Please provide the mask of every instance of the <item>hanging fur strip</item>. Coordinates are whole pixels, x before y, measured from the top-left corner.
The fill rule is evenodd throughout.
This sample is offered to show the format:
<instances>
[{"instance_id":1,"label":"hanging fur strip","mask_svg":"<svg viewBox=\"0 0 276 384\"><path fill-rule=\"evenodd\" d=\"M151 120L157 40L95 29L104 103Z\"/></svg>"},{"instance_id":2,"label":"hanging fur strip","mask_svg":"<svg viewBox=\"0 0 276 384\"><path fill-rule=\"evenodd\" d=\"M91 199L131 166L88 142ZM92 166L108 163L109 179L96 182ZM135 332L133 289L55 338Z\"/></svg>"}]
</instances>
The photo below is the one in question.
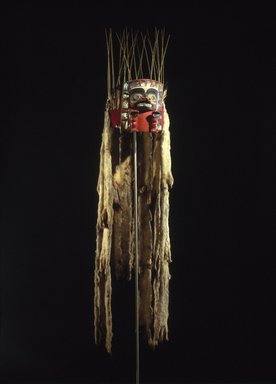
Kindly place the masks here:
<instances>
[{"instance_id":1,"label":"hanging fur strip","mask_svg":"<svg viewBox=\"0 0 276 384\"><path fill-rule=\"evenodd\" d=\"M96 230L96 250L94 280L94 327L96 343L105 343L106 350L111 353L113 336L111 303L112 295L112 282L113 278L132 280L135 256L134 215L133 184L132 133L127 130L115 129L112 125L110 114L110 107L112 103L119 104L112 97L111 86L108 90L108 99L104 119L104 124L100 154L100 162L98 184L97 189L99 198L98 205L98 214ZM160 342L168 339L169 291L171 252L169 230L169 190L173 184L173 177L171 171L169 118L165 107L164 96L162 101L164 114L162 130L157 133L145 132L137 134L138 144L138 221L139 243L139 312L140 326L144 327L149 345L155 347ZM110 35L106 42L111 46Z\"/></svg>"}]
</instances>

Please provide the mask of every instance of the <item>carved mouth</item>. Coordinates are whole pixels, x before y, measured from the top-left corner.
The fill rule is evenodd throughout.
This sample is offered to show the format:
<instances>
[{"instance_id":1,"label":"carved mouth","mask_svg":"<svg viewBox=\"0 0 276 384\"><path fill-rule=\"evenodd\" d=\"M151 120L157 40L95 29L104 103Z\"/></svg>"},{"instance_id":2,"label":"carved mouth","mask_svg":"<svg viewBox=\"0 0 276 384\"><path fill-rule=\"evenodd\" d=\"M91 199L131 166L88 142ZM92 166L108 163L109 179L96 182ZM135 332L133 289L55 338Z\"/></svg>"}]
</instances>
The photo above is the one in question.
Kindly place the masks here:
<instances>
[{"instance_id":1,"label":"carved mouth","mask_svg":"<svg viewBox=\"0 0 276 384\"><path fill-rule=\"evenodd\" d=\"M144 102L140 102L136 104L136 107L141 108L145 108L150 109L152 108L152 104L150 103Z\"/></svg>"}]
</instances>

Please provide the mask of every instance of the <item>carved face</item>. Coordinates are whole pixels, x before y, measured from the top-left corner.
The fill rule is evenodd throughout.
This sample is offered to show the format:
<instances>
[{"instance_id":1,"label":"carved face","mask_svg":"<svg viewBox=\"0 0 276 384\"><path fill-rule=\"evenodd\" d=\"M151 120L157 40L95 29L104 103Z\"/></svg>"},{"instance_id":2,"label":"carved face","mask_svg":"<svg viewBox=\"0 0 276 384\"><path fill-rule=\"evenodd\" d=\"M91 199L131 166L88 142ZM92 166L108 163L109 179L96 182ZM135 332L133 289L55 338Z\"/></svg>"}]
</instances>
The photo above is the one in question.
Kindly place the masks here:
<instances>
[{"instance_id":1,"label":"carved face","mask_svg":"<svg viewBox=\"0 0 276 384\"><path fill-rule=\"evenodd\" d=\"M146 111L155 110L156 108L158 97L158 92L157 90L153 88L149 88L147 91L143 88L138 87L132 89L129 94L129 107L141 111Z\"/></svg>"},{"instance_id":2,"label":"carved face","mask_svg":"<svg viewBox=\"0 0 276 384\"><path fill-rule=\"evenodd\" d=\"M141 112L153 111L161 109L162 105L163 84L160 83L154 80L142 79L130 81L126 84L128 85L129 99L129 108L132 109L137 110Z\"/></svg>"},{"instance_id":3,"label":"carved face","mask_svg":"<svg viewBox=\"0 0 276 384\"><path fill-rule=\"evenodd\" d=\"M132 129L131 119L135 114L139 116L139 122L137 126L137 131L146 131L150 129L150 122L152 118L157 118L158 127L159 131L161 129L163 93L163 84L155 80L147 79L135 79L124 83L123 87L121 103L121 119L120 126L124 129Z\"/></svg>"}]
</instances>

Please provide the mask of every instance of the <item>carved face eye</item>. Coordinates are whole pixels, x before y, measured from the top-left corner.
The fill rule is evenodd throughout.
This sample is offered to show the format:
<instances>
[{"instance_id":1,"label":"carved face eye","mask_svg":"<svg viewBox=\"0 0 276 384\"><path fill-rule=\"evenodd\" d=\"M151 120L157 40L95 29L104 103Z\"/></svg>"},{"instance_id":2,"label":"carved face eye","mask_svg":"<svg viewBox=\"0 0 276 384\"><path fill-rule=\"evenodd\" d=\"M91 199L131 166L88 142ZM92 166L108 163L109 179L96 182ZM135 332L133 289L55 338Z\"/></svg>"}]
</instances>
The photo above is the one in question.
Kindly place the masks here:
<instances>
[{"instance_id":1,"label":"carved face eye","mask_svg":"<svg viewBox=\"0 0 276 384\"><path fill-rule=\"evenodd\" d=\"M157 102L157 98L156 94L152 93L148 93L147 96L151 101L152 103L156 103Z\"/></svg>"},{"instance_id":2,"label":"carved face eye","mask_svg":"<svg viewBox=\"0 0 276 384\"><path fill-rule=\"evenodd\" d=\"M133 93L130 97L130 101L134 103L138 101L138 100L142 98L142 94L140 93Z\"/></svg>"}]
</instances>

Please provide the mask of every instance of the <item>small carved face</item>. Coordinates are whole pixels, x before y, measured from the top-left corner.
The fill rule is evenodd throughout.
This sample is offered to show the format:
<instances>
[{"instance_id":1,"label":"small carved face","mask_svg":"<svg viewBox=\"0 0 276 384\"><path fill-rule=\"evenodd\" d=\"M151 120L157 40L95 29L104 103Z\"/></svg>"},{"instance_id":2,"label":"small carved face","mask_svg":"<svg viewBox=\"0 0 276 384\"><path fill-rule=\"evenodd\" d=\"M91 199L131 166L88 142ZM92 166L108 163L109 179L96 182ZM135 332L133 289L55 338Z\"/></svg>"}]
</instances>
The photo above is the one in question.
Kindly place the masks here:
<instances>
[{"instance_id":1,"label":"small carved face","mask_svg":"<svg viewBox=\"0 0 276 384\"><path fill-rule=\"evenodd\" d=\"M149 123L146 119L150 119L149 115L152 111L152 117L156 119L155 115L162 116L163 90L163 83L150 79L136 79L128 81L123 84L121 103L121 127L124 129L130 129L130 120L136 115L140 115L145 114L144 120L139 122L139 129L144 131L148 128L149 130ZM161 116L158 121L160 126Z\"/></svg>"},{"instance_id":2,"label":"small carved face","mask_svg":"<svg viewBox=\"0 0 276 384\"><path fill-rule=\"evenodd\" d=\"M149 79L139 79L135 80L132 80L125 83L125 89L128 93L128 108L137 110L140 112L144 112L151 111L160 110L162 105L163 88L163 84L157 81Z\"/></svg>"}]
</instances>

